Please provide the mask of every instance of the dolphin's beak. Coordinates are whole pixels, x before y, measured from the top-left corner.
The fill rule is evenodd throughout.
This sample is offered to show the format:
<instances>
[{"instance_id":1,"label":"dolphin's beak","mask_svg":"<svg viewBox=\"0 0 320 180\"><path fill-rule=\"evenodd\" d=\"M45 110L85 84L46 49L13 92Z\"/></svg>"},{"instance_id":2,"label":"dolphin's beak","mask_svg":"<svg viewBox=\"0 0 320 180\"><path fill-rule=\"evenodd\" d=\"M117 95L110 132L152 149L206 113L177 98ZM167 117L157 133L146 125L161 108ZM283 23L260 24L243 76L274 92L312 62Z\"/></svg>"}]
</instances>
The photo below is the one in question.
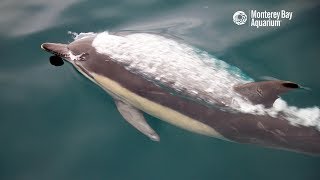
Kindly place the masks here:
<instances>
[{"instance_id":1,"label":"dolphin's beak","mask_svg":"<svg viewBox=\"0 0 320 180\"><path fill-rule=\"evenodd\" d=\"M49 52L55 55L68 60L70 56L69 50L67 46L67 44L55 43L43 43L41 46L41 48L48 52Z\"/></svg>"}]
</instances>

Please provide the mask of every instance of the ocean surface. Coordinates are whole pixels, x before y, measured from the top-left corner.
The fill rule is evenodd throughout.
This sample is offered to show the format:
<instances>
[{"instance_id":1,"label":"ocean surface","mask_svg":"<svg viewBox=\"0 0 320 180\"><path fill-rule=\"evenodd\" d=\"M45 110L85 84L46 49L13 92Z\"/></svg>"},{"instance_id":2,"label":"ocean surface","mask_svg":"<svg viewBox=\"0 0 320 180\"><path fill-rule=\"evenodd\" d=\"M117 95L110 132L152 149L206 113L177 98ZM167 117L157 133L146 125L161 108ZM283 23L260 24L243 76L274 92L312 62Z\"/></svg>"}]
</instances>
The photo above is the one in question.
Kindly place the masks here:
<instances>
[{"instance_id":1,"label":"ocean surface","mask_svg":"<svg viewBox=\"0 0 320 180\"><path fill-rule=\"evenodd\" d=\"M52 66L49 61L50 55L39 48L43 42L72 42L72 36L69 32L97 32L108 31L113 32L125 30L161 33L177 38L239 68L246 74L256 80L262 80L266 77L293 81L307 87L311 90L298 90L282 96L289 104L302 108L307 107L320 106L320 42L320 1L202 1L178 0L174 1L146 0L103 1L93 0L88 1L82 0L0 0L0 7L0 176L0 180L98 180L102 179L119 180L157 180L170 179L179 180L210 179L227 180L231 179L246 180L281 180L285 179L296 180L320 180L320 157L279 150L228 142L196 134L180 129L151 116L144 114L150 124L161 137L161 142L152 142L126 122L117 110L111 97L100 88L78 73L70 64L66 63L62 66ZM250 27L250 10L267 11L293 11L292 20L282 20L280 27ZM248 22L244 25L236 25L231 18L238 9L248 14Z\"/></svg>"}]
</instances>

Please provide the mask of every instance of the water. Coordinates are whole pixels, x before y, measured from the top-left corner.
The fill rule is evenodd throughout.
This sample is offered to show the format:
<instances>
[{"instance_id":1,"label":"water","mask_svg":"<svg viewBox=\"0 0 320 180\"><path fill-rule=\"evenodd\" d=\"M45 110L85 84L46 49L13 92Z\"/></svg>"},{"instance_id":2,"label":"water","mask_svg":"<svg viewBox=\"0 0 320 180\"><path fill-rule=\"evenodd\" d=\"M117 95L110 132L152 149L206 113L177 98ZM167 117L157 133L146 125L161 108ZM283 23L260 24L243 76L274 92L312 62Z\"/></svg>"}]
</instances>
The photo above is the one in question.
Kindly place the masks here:
<instances>
[{"instance_id":1,"label":"water","mask_svg":"<svg viewBox=\"0 0 320 180\"><path fill-rule=\"evenodd\" d=\"M151 125L161 137L161 143L152 142L126 123L117 111L112 100L105 92L78 73L67 63L60 67L52 66L49 62L49 54L39 49L42 42L67 42L72 40L68 31L77 32L93 32L127 30L159 31L181 39L239 68L255 80L265 76L270 76L280 79L290 80L309 87L311 91L298 90L282 97L289 103L299 107L319 106L320 93L319 72L319 36L320 25L318 20L320 4L315 1L250 2L194 1L121 1L93 1L61 0L54 1L34 0L17 1L9 0L1 0L0 5L0 49L2 57L0 64L0 106L1 110L0 127L0 179L159 179L301 179L320 179L320 158L284 151L268 149L250 145L242 145L223 141L190 133L146 115ZM284 9L293 11L293 19L279 28L268 27L259 29L247 26L238 26L232 23L232 14L239 9L279 10Z\"/></svg>"}]
</instances>

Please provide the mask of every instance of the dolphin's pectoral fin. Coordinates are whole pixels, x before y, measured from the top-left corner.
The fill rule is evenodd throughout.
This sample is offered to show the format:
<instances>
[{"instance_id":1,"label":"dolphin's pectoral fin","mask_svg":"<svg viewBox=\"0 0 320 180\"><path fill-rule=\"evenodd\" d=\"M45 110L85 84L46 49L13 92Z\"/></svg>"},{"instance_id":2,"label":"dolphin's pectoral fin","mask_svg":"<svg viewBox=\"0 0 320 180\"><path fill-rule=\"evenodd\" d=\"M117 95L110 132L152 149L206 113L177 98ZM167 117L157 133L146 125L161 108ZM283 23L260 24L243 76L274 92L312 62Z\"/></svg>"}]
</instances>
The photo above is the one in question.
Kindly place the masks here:
<instances>
[{"instance_id":1,"label":"dolphin's pectoral fin","mask_svg":"<svg viewBox=\"0 0 320 180\"><path fill-rule=\"evenodd\" d=\"M150 138L151 140L156 141L160 141L160 137L158 135L148 124L140 111L134 107L120 100L115 100L115 101L117 108L125 120L141 132Z\"/></svg>"},{"instance_id":2,"label":"dolphin's pectoral fin","mask_svg":"<svg viewBox=\"0 0 320 180\"><path fill-rule=\"evenodd\" d=\"M235 91L242 95L255 104L262 104L266 107L271 107L276 99L279 97L279 94L284 93L290 90L300 88L302 87L297 84L292 82L287 81L275 80L271 80L269 81L253 82L236 86L234 87Z\"/></svg>"}]
</instances>

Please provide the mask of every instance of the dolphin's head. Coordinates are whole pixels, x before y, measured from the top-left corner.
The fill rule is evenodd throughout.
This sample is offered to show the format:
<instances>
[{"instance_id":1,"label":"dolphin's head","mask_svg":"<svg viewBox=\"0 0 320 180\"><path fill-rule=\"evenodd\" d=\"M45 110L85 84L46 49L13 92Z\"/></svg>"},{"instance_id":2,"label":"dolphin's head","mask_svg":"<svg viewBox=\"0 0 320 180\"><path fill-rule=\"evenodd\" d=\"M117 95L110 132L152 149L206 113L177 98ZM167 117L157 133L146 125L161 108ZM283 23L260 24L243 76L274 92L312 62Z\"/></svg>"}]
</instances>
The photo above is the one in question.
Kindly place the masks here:
<instances>
[{"instance_id":1,"label":"dolphin's head","mask_svg":"<svg viewBox=\"0 0 320 180\"><path fill-rule=\"evenodd\" d=\"M70 62L71 58L70 60L70 49L69 51L68 46L67 44L55 43L43 43L41 46L41 48L48 52L52 53L54 55L62 58Z\"/></svg>"},{"instance_id":2,"label":"dolphin's head","mask_svg":"<svg viewBox=\"0 0 320 180\"><path fill-rule=\"evenodd\" d=\"M41 48L48 52L49 52L56 56L60 57L68 62L72 63L72 65L75 60L79 60L81 59L86 55L88 55L89 51L91 51L93 47L91 45L94 38L92 35L92 37L88 37L77 40L74 41L69 44L55 43L43 43L41 46Z\"/></svg>"}]
</instances>

